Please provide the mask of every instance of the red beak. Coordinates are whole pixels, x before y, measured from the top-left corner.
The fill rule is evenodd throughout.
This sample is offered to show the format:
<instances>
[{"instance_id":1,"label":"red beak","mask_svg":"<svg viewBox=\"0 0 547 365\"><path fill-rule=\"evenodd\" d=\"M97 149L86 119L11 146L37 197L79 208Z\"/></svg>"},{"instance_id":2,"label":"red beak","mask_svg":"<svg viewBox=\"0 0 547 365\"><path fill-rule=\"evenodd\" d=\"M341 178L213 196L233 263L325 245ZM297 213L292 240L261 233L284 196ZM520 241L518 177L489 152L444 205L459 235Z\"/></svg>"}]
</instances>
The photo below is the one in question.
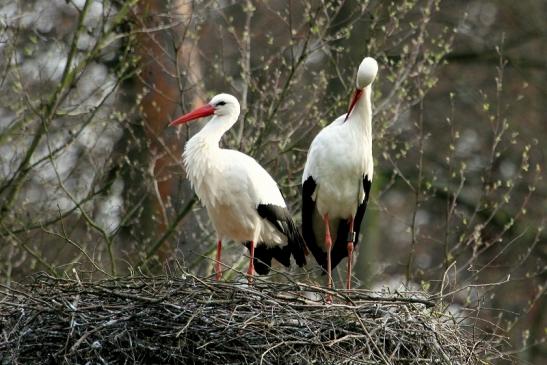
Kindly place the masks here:
<instances>
[{"instance_id":1,"label":"red beak","mask_svg":"<svg viewBox=\"0 0 547 365\"><path fill-rule=\"evenodd\" d=\"M185 123L202 117L213 115L215 110L213 106L207 104L194 110L182 116L181 116L170 123L169 126L173 126Z\"/></svg>"},{"instance_id":2,"label":"red beak","mask_svg":"<svg viewBox=\"0 0 547 365\"><path fill-rule=\"evenodd\" d=\"M347 115L346 113L345 121L347 120L354 107L356 103L359 99L363 92L363 90L361 89L357 89L354 94L352 101L351 101L349 109Z\"/></svg>"}]
</instances>

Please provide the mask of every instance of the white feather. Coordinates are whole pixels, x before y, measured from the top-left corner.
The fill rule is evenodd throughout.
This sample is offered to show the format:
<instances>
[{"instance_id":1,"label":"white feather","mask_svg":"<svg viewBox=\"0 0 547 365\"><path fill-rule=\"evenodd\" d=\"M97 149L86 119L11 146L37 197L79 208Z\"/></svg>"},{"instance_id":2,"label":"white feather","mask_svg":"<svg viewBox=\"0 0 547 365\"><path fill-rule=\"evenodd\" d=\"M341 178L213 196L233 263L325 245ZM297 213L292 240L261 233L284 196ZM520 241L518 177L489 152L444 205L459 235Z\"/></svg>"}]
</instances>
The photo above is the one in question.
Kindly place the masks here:
<instances>
[{"instance_id":1,"label":"white feather","mask_svg":"<svg viewBox=\"0 0 547 365\"><path fill-rule=\"evenodd\" d=\"M375 77L379 66L374 59L367 57L362 62L359 68L356 82L358 87L363 89L363 93L347 119L345 113L319 132L311 144L303 174L302 183L312 176L316 183L316 187L313 197L317 210L321 217L328 213L330 219L334 220L338 218L347 219L354 216L358 207L364 200L363 177L367 176L372 182L373 174L373 168L371 122L371 84Z\"/></svg>"},{"instance_id":2,"label":"white feather","mask_svg":"<svg viewBox=\"0 0 547 365\"><path fill-rule=\"evenodd\" d=\"M204 128L187 142L183 155L184 163L188 177L198 197L206 208L217 233L220 239L230 239L241 242L251 241L262 242L272 245L287 243L286 237L274 227L271 223L259 216L256 210L259 204L272 204L282 207L286 205L277 185L271 176L252 158L238 151L227 149L221 149L218 144L220 137L236 122L239 112L239 104L230 113L218 114L211 119ZM238 102L232 97L229 102ZM217 96L211 101L213 105Z\"/></svg>"}]
</instances>

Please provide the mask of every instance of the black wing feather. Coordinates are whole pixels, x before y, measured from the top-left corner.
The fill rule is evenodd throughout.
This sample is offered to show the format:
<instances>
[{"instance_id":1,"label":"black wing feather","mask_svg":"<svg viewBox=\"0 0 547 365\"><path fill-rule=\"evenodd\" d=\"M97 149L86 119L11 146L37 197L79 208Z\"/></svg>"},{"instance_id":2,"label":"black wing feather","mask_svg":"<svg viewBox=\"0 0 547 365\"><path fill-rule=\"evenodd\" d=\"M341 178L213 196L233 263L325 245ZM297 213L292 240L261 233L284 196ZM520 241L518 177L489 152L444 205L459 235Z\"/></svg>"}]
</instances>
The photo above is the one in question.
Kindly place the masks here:
<instances>
[{"instance_id":1,"label":"black wing feather","mask_svg":"<svg viewBox=\"0 0 547 365\"><path fill-rule=\"evenodd\" d=\"M269 273L271 266L272 258L274 258L287 267L290 266L290 255L291 253L287 245L283 247L276 246L272 247L269 247L263 243L259 243L255 248L254 257L254 267L256 272L261 275L265 275ZM245 245L250 251L250 242L246 242Z\"/></svg>"},{"instance_id":2,"label":"black wing feather","mask_svg":"<svg viewBox=\"0 0 547 365\"><path fill-rule=\"evenodd\" d=\"M315 235L313 227L313 217L316 207L315 202L312 197L316 188L316 183L311 175L309 176L303 184L302 199L302 233L307 246L312 253L318 264L323 267L327 267L327 255L318 244Z\"/></svg>"},{"instance_id":3,"label":"black wing feather","mask_svg":"<svg viewBox=\"0 0 547 365\"><path fill-rule=\"evenodd\" d=\"M349 231L349 223L345 220L341 220L338 227L336 243L335 241L331 254L331 263L333 270L343 258L347 257L347 239ZM367 206L372 182L369 180L367 174L363 178L363 186L365 195L362 203L358 207L354 220L354 228L356 235L354 246L355 248L358 244L361 225L366 211ZM322 267L326 269L326 264Z\"/></svg>"},{"instance_id":4,"label":"black wing feather","mask_svg":"<svg viewBox=\"0 0 547 365\"><path fill-rule=\"evenodd\" d=\"M271 265L272 256L286 267L290 267L290 259L291 253L299 267L306 265L305 252L305 245L304 240L293 221L287 208L271 204L260 204L257 208L258 215L267 220L282 233L288 238L288 244L282 247L278 246L270 246L263 244L255 246L255 270L260 274L267 274Z\"/></svg>"}]
</instances>

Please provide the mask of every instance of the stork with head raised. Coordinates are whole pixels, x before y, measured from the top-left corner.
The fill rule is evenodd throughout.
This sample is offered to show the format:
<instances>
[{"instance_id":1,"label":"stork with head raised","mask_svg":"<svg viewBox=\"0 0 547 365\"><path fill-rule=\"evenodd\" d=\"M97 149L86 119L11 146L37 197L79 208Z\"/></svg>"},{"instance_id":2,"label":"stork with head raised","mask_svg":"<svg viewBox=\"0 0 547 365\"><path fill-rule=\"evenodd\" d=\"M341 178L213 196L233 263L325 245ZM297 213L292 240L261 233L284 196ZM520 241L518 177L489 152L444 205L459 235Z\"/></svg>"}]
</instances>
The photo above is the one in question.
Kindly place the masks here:
<instances>
[{"instance_id":1,"label":"stork with head raised","mask_svg":"<svg viewBox=\"0 0 547 365\"><path fill-rule=\"evenodd\" d=\"M235 124L240 113L240 104L234 96L227 94L220 94L213 97L209 103L172 121L171 126L179 125L202 117L213 116L206 125L186 143L183 155L184 164L187 175L197 195L206 208L218 236L215 269L217 281L221 278L222 273L220 265L222 241L228 239L240 242L246 245L251 253L248 271L249 282L252 282L253 270L260 274L268 274L273 257L288 268L291 254L299 267L305 265L305 245L303 239L291 217L283 197L276 183L263 167L252 158L238 151L219 148L219 142L224 133Z\"/></svg>"},{"instance_id":2,"label":"stork with head raised","mask_svg":"<svg viewBox=\"0 0 547 365\"><path fill-rule=\"evenodd\" d=\"M328 288L332 288L332 269L344 258L348 256L346 286L351 289L351 277L354 249L358 242L360 228L368 202L373 175L372 138L371 127L372 110L371 103L371 85L375 78L378 70L378 64L373 58L367 57L360 64L356 79L356 89L348 111L318 133L312 142L308 154L302 178L303 190L302 215L302 232L307 245L318 263L328 272Z\"/></svg>"}]
</instances>

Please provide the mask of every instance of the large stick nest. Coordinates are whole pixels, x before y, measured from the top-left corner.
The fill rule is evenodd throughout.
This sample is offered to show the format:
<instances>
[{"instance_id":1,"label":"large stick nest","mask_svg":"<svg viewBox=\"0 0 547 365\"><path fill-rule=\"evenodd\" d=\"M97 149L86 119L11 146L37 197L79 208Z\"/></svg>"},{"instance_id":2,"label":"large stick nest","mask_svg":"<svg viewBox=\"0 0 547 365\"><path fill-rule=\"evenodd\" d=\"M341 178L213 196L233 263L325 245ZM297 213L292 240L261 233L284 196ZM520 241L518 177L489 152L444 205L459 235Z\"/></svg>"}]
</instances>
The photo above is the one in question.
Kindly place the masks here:
<instances>
[{"instance_id":1,"label":"large stick nest","mask_svg":"<svg viewBox=\"0 0 547 365\"><path fill-rule=\"evenodd\" d=\"M324 303L325 289L298 283L277 283L257 281L253 288L243 283L216 282L187 274L180 277L134 277L96 282L84 282L41 275L31 284L5 287L0 300L0 363L192 363L215 364L243 363L279 364L312 363L408 363L480 363L479 359L489 352L485 343L468 335L463 328L436 311L432 302L410 293L388 295L361 290L336 292L333 305Z\"/></svg>"}]
</instances>

